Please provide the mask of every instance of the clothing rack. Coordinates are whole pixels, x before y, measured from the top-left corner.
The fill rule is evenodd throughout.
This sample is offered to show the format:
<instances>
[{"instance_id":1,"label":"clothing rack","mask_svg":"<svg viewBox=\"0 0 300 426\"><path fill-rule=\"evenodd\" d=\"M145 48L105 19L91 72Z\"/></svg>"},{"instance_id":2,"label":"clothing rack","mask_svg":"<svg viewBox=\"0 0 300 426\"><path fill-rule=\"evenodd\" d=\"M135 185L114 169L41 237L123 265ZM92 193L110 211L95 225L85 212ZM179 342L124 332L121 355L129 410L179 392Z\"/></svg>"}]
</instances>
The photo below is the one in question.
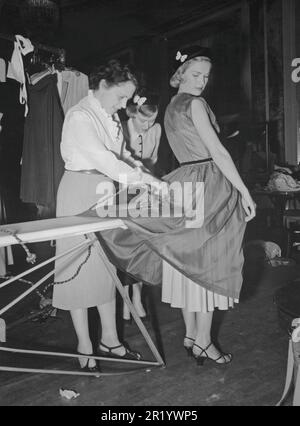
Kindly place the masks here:
<instances>
[{"instance_id":1,"label":"clothing rack","mask_svg":"<svg viewBox=\"0 0 300 426\"><path fill-rule=\"evenodd\" d=\"M61 64L65 64L66 60L66 53L65 49L52 47L44 45L45 44L38 43L31 41L35 49L35 52L40 51L52 53L53 55L57 56L58 60ZM0 39L1 39L13 42L15 41L15 36L0 33Z\"/></svg>"}]
</instances>

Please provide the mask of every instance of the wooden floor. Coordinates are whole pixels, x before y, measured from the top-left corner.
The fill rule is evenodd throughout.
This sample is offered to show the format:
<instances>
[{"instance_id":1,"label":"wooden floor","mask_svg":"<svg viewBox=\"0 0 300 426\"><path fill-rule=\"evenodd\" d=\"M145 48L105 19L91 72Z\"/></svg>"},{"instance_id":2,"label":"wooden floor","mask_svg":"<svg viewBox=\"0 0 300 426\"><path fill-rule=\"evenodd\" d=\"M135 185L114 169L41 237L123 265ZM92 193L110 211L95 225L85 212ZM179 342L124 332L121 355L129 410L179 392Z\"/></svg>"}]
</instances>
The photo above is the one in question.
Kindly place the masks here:
<instances>
[{"instance_id":1,"label":"wooden floor","mask_svg":"<svg viewBox=\"0 0 300 426\"><path fill-rule=\"evenodd\" d=\"M291 268L268 268L263 271L259 281L248 281L245 285L241 303L232 311L225 314L217 313L215 326L219 342L223 349L234 352L234 362L228 367L218 367L210 363L198 368L193 360L187 358L182 347L182 340L184 333L180 312L160 303L158 288L153 294L159 327L155 334L149 322L148 327L163 353L167 364L166 369L154 369L150 372L140 372L133 375L100 378L83 378L71 376L54 376L38 374L0 373L0 406L26 405L45 406L49 405L144 406L159 405L176 406L180 405L199 406L272 406L277 402L283 390L287 352L287 337L284 331L279 327L276 307L273 302L274 292L285 282L299 275L299 269ZM9 333L9 343L25 347L35 347L58 350L72 350L75 340L69 319L62 311L56 319L51 319L43 324L29 322L14 329ZM76 361L59 361L47 358L42 361L38 359L1 355L1 363L29 366L36 368L50 367L76 369ZM125 327L125 336L132 346L142 351L146 359L151 357L137 331L136 326L132 324ZM80 397L70 403L60 398L59 388L73 389L80 393ZM103 363L103 372L118 372L121 368Z\"/></svg>"},{"instance_id":2,"label":"wooden floor","mask_svg":"<svg viewBox=\"0 0 300 426\"><path fill-rule=\"evenodd\" d=\"M245 278L241 300L234 310L226 313L216 312L214 326L214 335L223 349L234 354L232 365L219 367L210 362L199 368L193 359L188 358L182 346L184 331L180 311L160 303L160 288L149 289L146 300L151 319L147 322L147 326L166 362L167 367L163 369L159 368L124 376L105 377L100 379L83 377L0 372L0 406L7 406L146 406L274 406L278 401L283 391L286 367L288 340L287 334L279 324L274 297L276 290L288 282L300 276L300 265L273 268L259 263L255 257L250 256L246 263ZM8 334L8 343L12 346L74 352L76 342L68 314L59 311L56 319L50 319L44 323L27 322L12 329ZM50 358L44 359L20 356L0 354L0 363L7 365L30 366L36 368L65 368L74 369L77 365L75 360L64 361ZM148 360L151 356L135 325L131 324L124 327L124 337L134 349L140 350ZM61 398L59 388L72 389L80 393L80 397L70 402ZM121 372L120 366L102 363L103 372ZM98 319L91 311L93 323Z\"/></svg>"}]
</instances>

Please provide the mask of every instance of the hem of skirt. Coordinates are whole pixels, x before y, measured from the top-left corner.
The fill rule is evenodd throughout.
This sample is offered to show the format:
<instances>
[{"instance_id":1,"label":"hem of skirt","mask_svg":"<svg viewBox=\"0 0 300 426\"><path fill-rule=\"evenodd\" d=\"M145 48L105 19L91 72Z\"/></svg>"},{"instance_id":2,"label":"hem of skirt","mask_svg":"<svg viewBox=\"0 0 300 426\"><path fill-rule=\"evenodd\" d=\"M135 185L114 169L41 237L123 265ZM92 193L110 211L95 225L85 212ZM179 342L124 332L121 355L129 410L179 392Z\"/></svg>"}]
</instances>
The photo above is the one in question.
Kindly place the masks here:
<instances>
[{"instance_id":1,"label":"hem of skirt","mask_svg":"<svg viewBox=\"0 0 300 426\"><path fill-rule=\"evenodd\" d=\"M93 308L109 303L113 301L113 299L103 302L95 303L94 301L92 304L88 304L83 306L82 305L78 306L79 305L73 306L68 306L56 304L52 303L53 308L65 311L68 311L80 309L86 309Z\"/></svg>"},{"instance_id":2,"label":"hem of skirt","mask_svg":"<svg viewBox=\"0 0 300 426\"><path fill-rule=\"evenodd\" d=\"M208 291L215 293L226 298L228 298L234 300L239 300L240 296L241 289L239 290L228 290L211 283L195 281L194 282L202 287ZM242 289L242 284L241 287Z\"/></svg>"},{"instance_id":3,"label":"hem of skirt","mask_svg":"<svg viewBox=\"0 0 300 426\"><path fill-rule=\"evenodd\" d=\"M80 309L86 309L93 308L99 305L97 305L92 304L94 305L84 306L74 306L70 307L53 305L52 304L53 308L58 309L64 311L68 311Z\"/></svg>"},{"instance_id":4,"label":"hem of skirt","mask_svg":"<svg viewBox=\"0 0 300 426\"><path fill-rule=\"evenodd\" d=\"M193 313L199 312L204 313L214 312L217 309L221 311L227 311L231 309L234 309L235 305L235 304L239 304L239 300L234 300L234 302L233 306L228 306L228 308L223 308L216 305L215 305L213 309L206 310L202 309L197 309L196 311L196 308L192 309L189 309L188 307L181 305L183 306L176 305L169 301L163 300L162 301L162 302L170 305L172 307L170 308L182 309L186 309L188 312Z\"/></svg>"}]
</instances>

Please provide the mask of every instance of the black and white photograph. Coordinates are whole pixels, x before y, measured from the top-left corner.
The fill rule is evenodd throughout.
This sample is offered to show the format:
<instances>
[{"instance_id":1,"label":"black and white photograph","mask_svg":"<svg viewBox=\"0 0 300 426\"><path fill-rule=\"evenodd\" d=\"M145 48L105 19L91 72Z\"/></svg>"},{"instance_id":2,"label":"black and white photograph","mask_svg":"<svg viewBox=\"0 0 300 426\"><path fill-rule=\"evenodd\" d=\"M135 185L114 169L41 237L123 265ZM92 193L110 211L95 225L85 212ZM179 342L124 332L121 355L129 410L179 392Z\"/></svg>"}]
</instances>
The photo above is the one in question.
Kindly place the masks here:
<instances>
[{"instance_id":1,"label":"black and white photograph","mask_svg":"<svg viewBox=\"0 0 300 426\"><path fill-rule=\"evenodd\" d=\"M197 422L203 419L202 407L275 407L300 406L300 2L296 0L0 0L0 407L40 406L95 407L90 413L91 423L132 423L152 421Z\"/></svg>"}]
</instances>

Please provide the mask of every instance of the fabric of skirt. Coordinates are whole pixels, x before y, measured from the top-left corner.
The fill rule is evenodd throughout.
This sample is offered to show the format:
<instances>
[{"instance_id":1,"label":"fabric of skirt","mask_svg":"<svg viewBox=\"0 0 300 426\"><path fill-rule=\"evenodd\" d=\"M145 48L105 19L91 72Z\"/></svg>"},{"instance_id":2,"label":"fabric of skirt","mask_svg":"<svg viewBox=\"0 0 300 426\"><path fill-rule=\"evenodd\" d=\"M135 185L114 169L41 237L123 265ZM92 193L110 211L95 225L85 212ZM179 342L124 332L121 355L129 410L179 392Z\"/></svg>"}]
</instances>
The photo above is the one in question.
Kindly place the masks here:
<instances>
[{"instance_id":1,"label":"fabric of skirt","mask_svg":"<svg viewBox=\"0 0 300 426\"><path fill-rule=\"evenodd\" d=\"M78 276L68 283L55 285L53 293L53 306L60 309L65 310L94 307L111 302L115 296L115 287L112 278L106 269L105 260L109 262L104 253L97 239L91 250L91 255L87 262L82 268ZM110 180L102 175L92 174L88 174L66 171L61 181L58 192L57 201L57 217L77 215L96 204L99 196L97 198L97 185L104 180ZM78 268L87 257L89 248L85 247L57 261L55 265L56 269L55 281L59 282L67 280L75 274ZM69 238L59 239L56 243L56 256L79 244L85 240L85 235ZM104 258L100 257L98 250L101 250Z\"/></svg>"},{"instance_id":2,"label":"fabric of skirt","mask_svg":"<svg viewBox=\"0 0 300 426\"><path fill-rule=\"evenodd\" d=\"M210 290L197 284L166 262L163 262L162 301L171 305L172 307L184 309L190 312L200 312L204 313L213 311L217 308L220 310L227 310L239 302L238 298L227 297ZM228 254L232 253L232 260L237 268L240 261L240 272L243 264L243 257L242 253L235 252L234 238L238 241L238 245L242 243L243 232L238 225L239 221L234 213L230 220L225 223L223 229L205 244L206 250L204 254L206 263L199 259L199 264L201 263L205 271L205 266L210 280L213 276L213 271L210 269L212 264L217 271L224 271L224 280L226 280L226 268L228 271L228 265L224 264L224 259L228 260ZM173 182L179 179L185 181L195 181L201 174L205 185L203 201L204 203L204 227L208 220L209 214L212 213L212 198L208 195L214 193L216 198L221 200L227 191L222 191L223 187L227 182L222 174L218 171L217 166L211 163L194 166L185 166L170 174L168 178L168 182ZM210 226L217 225L218 217L222 215L222 211L214 211L214 213L218 213L211 222ZM218 192L212 192L217 188Z\"/></svg>"},{"instance_id":3,"label":"fabric of skirt","mask_svg":"<svg viewBox=\"0 0 300 426\"><path fill-rule=\"evenodd\" d=\"M234 307L234 304L239 302L238 298L229 297L210 290L197 284L166 262L163 262L162 297L162 301L169 304L174 308L179 308L187 310L189 312L212 312L217 308L220 310L227 310ZM223 262L230 261L227 255L232 256L232 260L234 267L240 269L240 277L236 276L242 284L242 275L241 275L243 263L242 245L243 231L244 227L239 226L240 220L237 214L238 208L224 225L221 231L205 243L206 251L201 253L206 257L199 260L199 264L202 264L203 270L207 272L207 276L209 280L213 279L214 272L210 269L213 264L216 272L224 272L224 281L229 267ZM173 182L179 179L186 182L191 181L198 180L201 174L205 186L203 199L204 205L204 226L208 223L208 219L212 211L212 201L217 202L212 198L226 199L226 187L229 183L224 177L214 163L210 163L196 166L184 166L172 173L168 177L168 181ZM218 217L223 215L221 210L214 210L215 216L211 221L210 226L217 225ZM219 203L220 209L225 206ZM234 239L239 244L236 246ZM232 191L237 191L233 187ZM214 197L210 196L214 193ZM240 253L238 250L240 246Z\"/></svg>"},{"instance_id":4,"label":"fabric of skirt","mask_svg":"<svg viewBox=\"0 0 300 426\"><path fill-rule=\"evenodd\" d=\"M229 298L208 290L189 279L166 262L163 262L163 273L162 296L162 301L169 304L174 308L179 308L187 310L189 312L199 312L203 313L212 312L217 308L220 310L227 310L234 307L234 304L240 301L237 299Z\"/></svg>"},{"instance_id":5,"label":"fabric of skirt","mask_svg":"<svg viewBox=\"0 0 300 426\"><path fill-rule=\"evenodd\" d=\"M116 229L101 232L99 236L102 246L112 263L138 280L148 284L159 285L163 280L163 261L197 285L211 292L226 298L239 299L243 279L242 272L244 259L242 248L243 239L246 226L244 210L242 206L240 194L222 173L214 162L208 162L202 164L188 165L179 168L163 178L170 184L177 182L181 184L203 182L204 188L199 205L204 201L204 209L203 222L187 229L187 217L133 217L129 215L123 219L128 227L128 230ZM222 300L217 304L221 308L225 306ZM85 215L91 215L96 214L88 210ZM229 299L228 306L233 303ZM165 294L170 292L165 289Z\"/></svg>"}]
</instances>

